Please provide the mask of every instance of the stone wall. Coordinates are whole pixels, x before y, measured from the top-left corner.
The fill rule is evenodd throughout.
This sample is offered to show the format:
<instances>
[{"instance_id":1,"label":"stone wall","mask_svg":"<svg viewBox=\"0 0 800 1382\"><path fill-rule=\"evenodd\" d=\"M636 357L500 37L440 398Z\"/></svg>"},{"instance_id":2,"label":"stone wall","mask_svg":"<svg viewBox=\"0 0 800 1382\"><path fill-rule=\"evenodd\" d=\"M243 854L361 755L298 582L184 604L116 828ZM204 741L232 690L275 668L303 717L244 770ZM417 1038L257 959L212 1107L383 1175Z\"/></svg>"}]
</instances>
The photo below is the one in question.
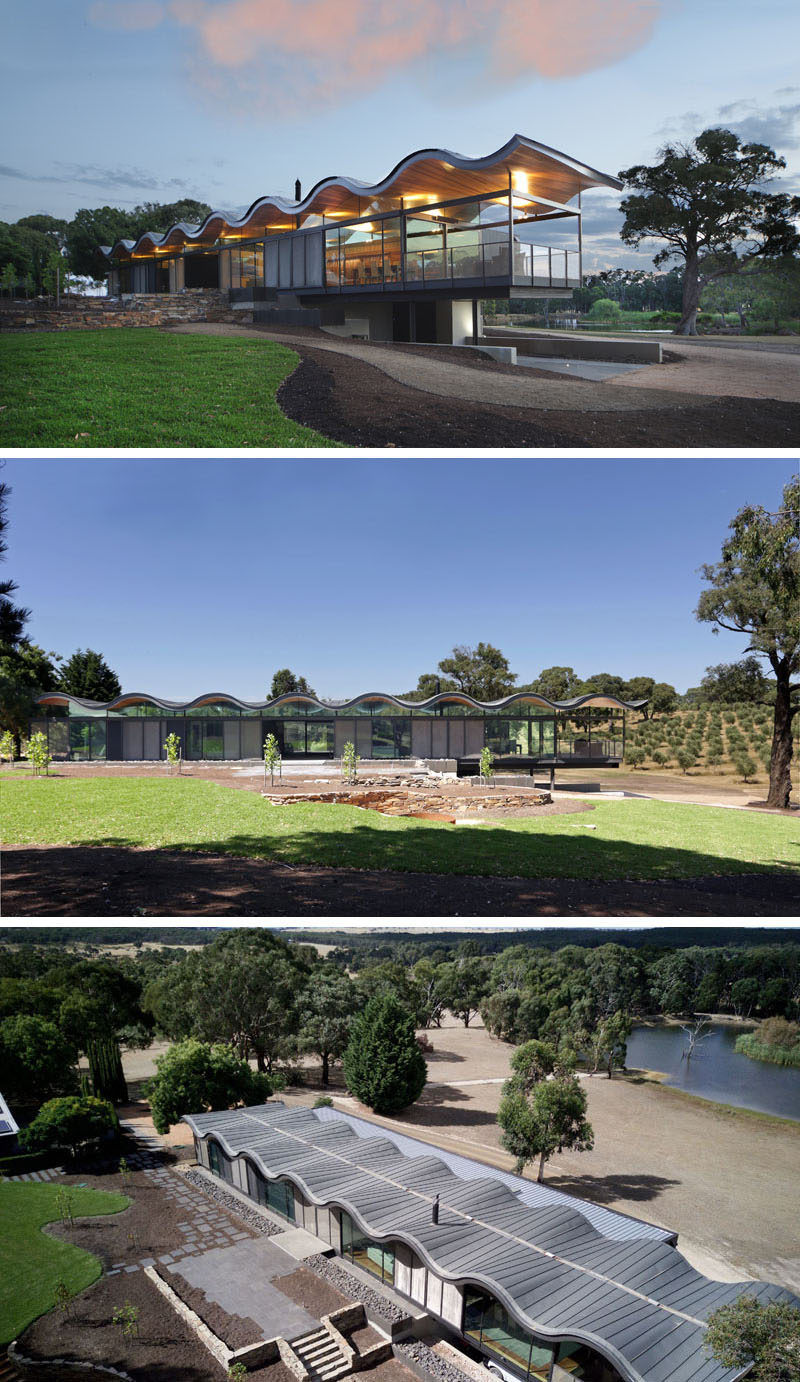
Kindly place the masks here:
<instances>
[{"instance_id":1,"label":"stone wall","mask_svg":"<svg viewBox=\"0 0 800 1382\"><path fill-rule=\"evenodd\" d=\"M171 294L129 295L119 299L89 297L65 300L58 309L51 303L7 301L0 306L0 330L6 331L88 329L111 327L163 327L190 322L242 322L244 313L231 310L227 293L217 290L197 290Z\"/></svg>"}]
</instances>

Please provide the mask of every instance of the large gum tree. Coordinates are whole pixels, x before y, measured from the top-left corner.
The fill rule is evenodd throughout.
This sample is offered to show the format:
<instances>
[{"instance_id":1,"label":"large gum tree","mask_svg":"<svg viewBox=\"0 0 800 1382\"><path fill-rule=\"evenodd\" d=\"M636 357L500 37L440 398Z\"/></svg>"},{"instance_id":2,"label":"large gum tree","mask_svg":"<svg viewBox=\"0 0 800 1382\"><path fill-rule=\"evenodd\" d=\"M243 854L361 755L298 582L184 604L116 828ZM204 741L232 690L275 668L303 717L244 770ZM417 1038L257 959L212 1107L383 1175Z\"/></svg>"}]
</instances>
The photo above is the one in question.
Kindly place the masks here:
<instances>
[{"instance_id":1,"label":"large gum tree","mask_svg":"<svg viewBox=\"0 0 800 1382\"><path fill-rule=\"evenodd\" d=\"M657 267L673 259L683 262L681 321L675 330L677 335L695 335L702 287L719 278L727 279L762 260L784 261L797 252L800 242L795 223L800 211L800 197L765 191L765 186L786 163L767 145L743 142L730 130L714 128L703 131L689 145L675 144L662 148L658 165L636 165L618 174L632 192L620 203L625 219L620 235L625 243L637 247L643 240L654 239L666 242L652 260ZM752 291L752 269L742 291Z\"/></svg>"},{"instance_id":2,"label":"large gum tree","mask_svg":"<svg viewBox=\"0 0 800 1382\"><path fill-rule=\"evenodd\" d=\"M750 636L749 651L767 659L776 679L768 806L785 809L790 805L793 716L800 710L800 683L793 680L800 671L800 478L794 478L785 486L779 511L771 514L759 506L746 505L734 517L718 563L703 566L700 573L710 586L701 593L696 613L699 620L713 623L715 633L720 628Z\"/></svg>"}]
</instances>

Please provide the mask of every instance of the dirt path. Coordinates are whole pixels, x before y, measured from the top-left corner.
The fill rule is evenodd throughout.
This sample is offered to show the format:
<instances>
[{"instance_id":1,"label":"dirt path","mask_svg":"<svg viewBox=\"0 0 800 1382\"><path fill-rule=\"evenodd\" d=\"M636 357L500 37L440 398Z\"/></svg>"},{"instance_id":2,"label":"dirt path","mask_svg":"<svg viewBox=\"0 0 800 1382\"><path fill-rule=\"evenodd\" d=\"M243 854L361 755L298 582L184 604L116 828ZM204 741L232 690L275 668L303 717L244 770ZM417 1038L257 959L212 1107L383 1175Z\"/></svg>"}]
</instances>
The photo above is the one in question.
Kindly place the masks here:
<instances>
[{"instance_id":1,"label":"dirt path","mask_svg":"<svg viewBox=\"0 0 800 1382\"><path fill-rule=\"evenodd\" d=\"M65 846L24 847L7 846L3 853L3 914L6 919L40 917L297 917L460 917L663 916L667 917L796 916L797 876L755 874L705 877L678 881L624 881L614 882L480 877L331 868L309 865L290 866L263 860L168 850Z\"/></svg>"},{"instance_id":2,"label":"dirt path","mask_svg":"<svg viewBox=\"0 0 800 1382\"><path fill-rule=\"evenodd\" d=\"M503 448L614 447L675 449L738 447L794 447L800 437L800 386L779 384L779 397L737 396L737 380L749 374L736 351L725 365L726 383L704 389L691 386L697 364L686 370L686 387L672 383L662 389L658 380L684 378L679 374L661 376L673 366L652 366L640 373L641 385L632 391L615 385L620 376L598 383L507 366L475 356L463 364L452 350L343 341L309 329L281 330L222 324L201 324L175 328L183 332L250 337L256 332L293 348L301 357L300 366L279 389L278 402L286 415L347 446L362 448ZM776 353L780 370L792 369L793 357Z\"/></svg>"},{"instance_id":3,"label":"dirt path","mask_svg":"<svg viewBox=\"0 0 800 1382\"><path fill-rule=\"evenodd\" d=\"M547 1165L545 1181L554 1187L677 1231L681 1250L698 1268L719 1279L762 1278L800 1291L800 1222L796 1213L800 1174L800 1125L757 1118L687 1096L660 1085L619 1078L587 1077L588 1113L596 1136L593 1152L557 1154ZM512 1170L514 1160L501 1149L496 1115L513 1048L487 1035L478 1017L467 1030L450 1018L442 1028L427 1032L435 1050L427 1057L430 1082L418 1103L399 1119L374 1120L404 1129L451 1150ZM336 1096L335 1105L365 1117L374 1117L353 1099ZM297 1090L281 1096L291 1103L314 1102L310 1092Z\"/></svg>"}]
</instances>

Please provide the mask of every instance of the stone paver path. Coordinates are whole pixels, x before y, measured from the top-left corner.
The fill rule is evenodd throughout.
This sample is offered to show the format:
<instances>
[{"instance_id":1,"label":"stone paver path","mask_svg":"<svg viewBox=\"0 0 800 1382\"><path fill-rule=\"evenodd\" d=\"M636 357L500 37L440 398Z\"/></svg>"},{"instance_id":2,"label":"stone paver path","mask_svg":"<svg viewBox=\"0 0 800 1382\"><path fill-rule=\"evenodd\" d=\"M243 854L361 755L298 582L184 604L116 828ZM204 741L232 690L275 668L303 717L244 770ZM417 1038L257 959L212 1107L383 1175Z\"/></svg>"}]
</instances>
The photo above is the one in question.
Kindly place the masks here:
<instances>
[{"instance_id":1,"label":"stone paver path","mask_svg":"<svg viewBox=\"0 0 800 1382\"><path fill-rule=\"evenodd\" d=\"M190 1285L198 1288L230 1314L251 1319L263 1329L265 1339L279 1335L290 1341L319 1328L319 1321L270 1283L273 1278L288 1275L297 1270L298 1262L267 1239L250 1239L233 1245L208 1250L201 1254L184 1258L180 1263L169 1267L170 1271L177 1271Z\"/></svg>"}]
</instances>

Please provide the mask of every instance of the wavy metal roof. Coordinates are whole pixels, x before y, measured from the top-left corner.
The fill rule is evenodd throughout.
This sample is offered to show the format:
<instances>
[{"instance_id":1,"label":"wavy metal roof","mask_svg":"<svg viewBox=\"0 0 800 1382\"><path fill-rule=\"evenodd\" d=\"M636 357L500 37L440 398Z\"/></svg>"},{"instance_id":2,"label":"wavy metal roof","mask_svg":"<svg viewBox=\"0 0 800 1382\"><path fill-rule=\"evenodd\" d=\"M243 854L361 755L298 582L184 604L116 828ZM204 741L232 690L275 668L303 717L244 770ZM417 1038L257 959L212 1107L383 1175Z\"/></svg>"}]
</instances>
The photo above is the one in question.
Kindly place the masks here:
<instances>
[{"instance_id":1,"label":"wavy metal roof","mask_svg":"<svg viewBox=\"0 0 800 1382\"><path fill-rule=\"evenodd\" d=\"M367 692L343 701L323 701L314 695L288 694L262 701L248 702L225 692L206 693L189 701L168 700L145 692L126 692L106 702L78 697L64 692L54 691L37 696L36 703L42 705L72 705L89 710L113 710L139 703L151 704L166 711L185 711L205 705L228 704L242 710L268 710L289 704L304 704L315 709L343 712L369 702L389 703L401 710L431 710L440 705L460 704L479 711L498 711L523 702L529 702L549 710L566 712L583 707L639 710L648 703L647 699L625 702L614 696L589 693L562 701L554 701L542 695L521 691L514 692L498 700L482 702L463 692L442 692L420 701L409 700L385 692Z\"/></svg>"},{"instance_id":2,"label":"wavy metal roof","mask_svg":"<svg viewBox=\"0 0 800 1382\"><path fill-rule=\"evenodd\" d=\"M221 234L243 231L255 235L268 228L293 230L284 220L306 214L361 215L360 200L373 202L389 195L411 197L423 190L433 203L498 190L486 179L491 175L502 176L503 186L512 175L533 180L528 194L539 207L543 217L568 215L563 205L582 191L599 185L619 189L624 185L617 179L592 168L559 151L516 133L503 147L486 156L473 159L443 148L422 149L406 156L380 181L372 185L351 177L333 176L318 181L304 199L296 200L275 195L258 198L239 219L214 210L200 225L178 222L162 234L146 231L136 241L123 239L112 246L99 247L107 258L181 247L186 244L213 244Z\"/></svg>"},{"instance_id":3,"label":"wavy metal roof","mask_svg":"<svg viewBox=\"0 0 800 1382\"><path fill-rule=\"evenodd\" d=\"M786 1290L766 1283L722 1284L700 1275L669 1242L655 1240L651 1226L642 1225L642 1236L620 1238L589 1216L597 1207L567 1198L530 1205L505 1177L484 1166L465 1179L438 1150L427 1146L412 1157L377 1125L372 1137L358 1131L349 1116L335 1111L289 1110L277 1102L257 1107L187 1116L183 1119L199 1137L213 1136L231 1157L246 1156L268 1176L291 1180L313 1204L341 1206L371 1238L405 1242L434 1273L451 1282L473 1282L493 1293L522 1324L544 1339L573 1338L601 1352L628 1382L733 1382L748 1369L726 1369L704 1350L705 1323L712 1311L746 1293L760 1300L799 1301ZM432 1201L440 1196L439 1223L432 1223Z\"/></svg>"}]
</instances>

